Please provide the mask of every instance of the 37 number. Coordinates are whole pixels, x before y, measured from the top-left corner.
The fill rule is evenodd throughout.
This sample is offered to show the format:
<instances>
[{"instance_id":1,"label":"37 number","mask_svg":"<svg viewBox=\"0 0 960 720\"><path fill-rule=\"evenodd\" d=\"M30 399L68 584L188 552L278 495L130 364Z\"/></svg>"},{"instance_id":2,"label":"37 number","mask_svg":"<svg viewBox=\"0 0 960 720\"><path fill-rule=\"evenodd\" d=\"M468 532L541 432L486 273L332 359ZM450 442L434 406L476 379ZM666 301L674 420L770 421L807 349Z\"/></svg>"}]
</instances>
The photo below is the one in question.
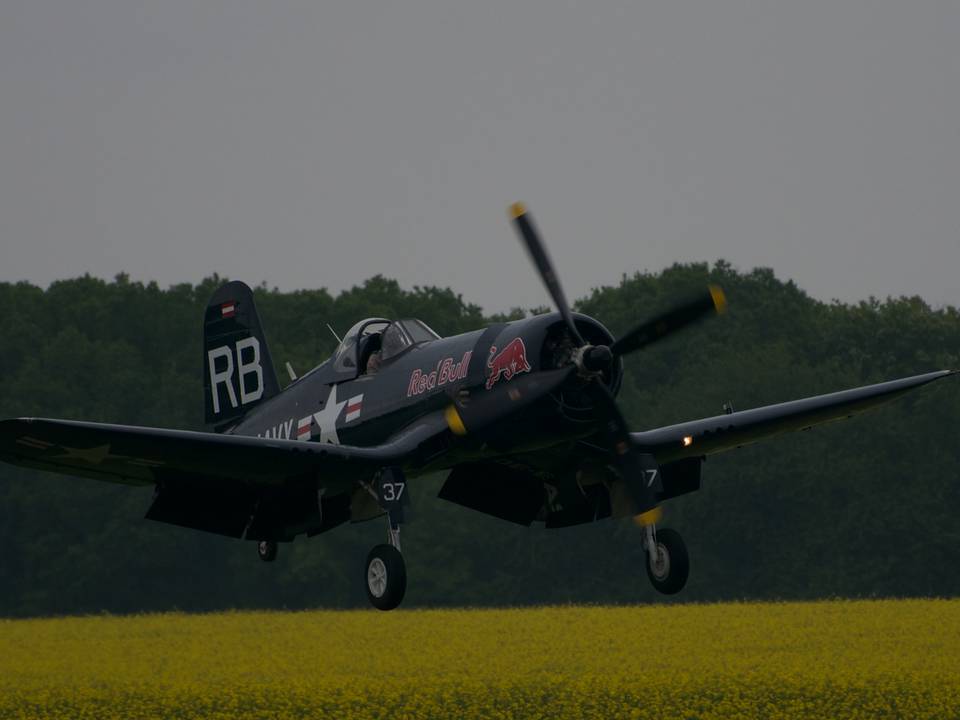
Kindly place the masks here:
<instances>
[{"instance_id":1,"label":"37 number","mask_svg":"<svg viewBox=\"0 0 960 720\"><path fill-rule=\"evenodd\" d=\"M400 500L405 488L405 482L386 482L382 484L382 491L383 499L388 502Z\"/></svg>"}]
</instances>

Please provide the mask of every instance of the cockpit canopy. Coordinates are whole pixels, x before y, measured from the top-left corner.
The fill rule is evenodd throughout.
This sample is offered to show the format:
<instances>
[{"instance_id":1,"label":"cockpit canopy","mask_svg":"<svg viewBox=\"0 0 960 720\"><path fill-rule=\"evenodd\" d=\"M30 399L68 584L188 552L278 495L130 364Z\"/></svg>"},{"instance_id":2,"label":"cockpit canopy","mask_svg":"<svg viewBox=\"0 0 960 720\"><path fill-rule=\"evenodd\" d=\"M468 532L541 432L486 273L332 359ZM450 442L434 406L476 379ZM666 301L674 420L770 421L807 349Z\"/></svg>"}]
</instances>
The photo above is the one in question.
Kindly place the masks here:
<instances>
[{"instance_id":1,"label":"cockpit canopy","mask_svg":"<svg viewBox=\"0 0 960 720\"><path fill-rule=\"evenodd\" d=\"M416 319L408 319L393 321L382 318L367 318L356 323L344 336L333 355L333 369L337 376L338 381L355 377L366 372L372 355L379 352L378 364L387 362L417 344L440 338L438 334L421 321Z\"/></svg>"}]
</instances>

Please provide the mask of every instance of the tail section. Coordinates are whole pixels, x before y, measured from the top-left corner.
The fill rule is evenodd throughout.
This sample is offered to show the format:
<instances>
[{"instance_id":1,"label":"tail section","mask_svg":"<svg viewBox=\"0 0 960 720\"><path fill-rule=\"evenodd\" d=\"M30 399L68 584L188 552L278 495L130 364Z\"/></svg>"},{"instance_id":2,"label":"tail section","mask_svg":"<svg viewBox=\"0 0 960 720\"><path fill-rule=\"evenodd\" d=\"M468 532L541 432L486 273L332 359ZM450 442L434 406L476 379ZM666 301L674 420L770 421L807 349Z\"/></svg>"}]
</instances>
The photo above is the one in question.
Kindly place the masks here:
<instances>
[{"instance_id":1,"label":"tail section","mask_svg":"<svg viewBox=\"0 0 960 720\"><path fill-rule=\"evenodd\" d=\"M236 422L255 406L279 393L279 386L269 350L255 305L251 289L244 282L232 281L219 288L208 302L204 317L204 360L205 422L219 432Z\"/></svg>"}]
</instances>

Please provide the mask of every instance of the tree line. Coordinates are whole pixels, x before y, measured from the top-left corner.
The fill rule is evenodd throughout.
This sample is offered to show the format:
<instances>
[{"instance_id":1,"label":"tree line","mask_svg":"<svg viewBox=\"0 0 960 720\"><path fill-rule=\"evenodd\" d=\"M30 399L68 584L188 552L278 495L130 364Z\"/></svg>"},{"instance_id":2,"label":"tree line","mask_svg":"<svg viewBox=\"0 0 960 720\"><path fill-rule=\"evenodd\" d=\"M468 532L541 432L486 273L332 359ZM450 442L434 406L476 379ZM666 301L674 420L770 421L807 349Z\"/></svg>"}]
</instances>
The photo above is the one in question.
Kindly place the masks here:
<instances>
[{"instance_id":1,"label":"tree line","mask_svg":"<svg viewBox=\"0 0 960 720\"><path fill-rule=\"evenodd\" d=\"M958 595L960 589L960 478L960 383L948 379L864 416L708 458L702 491L667 502L664 523L685 535L691 555L691 581L676 601L658 596L647 583L639 530L627 521L610 521L560 530L518 527L436 499L443 477L428 477L411 485L413 518L403 531L410 583L405 605L505 605L576 602L617 603L854 596ZM577 309L601 320L617 335L711 281L725 287L730 312L628 358L620 402L633 427L642 429L720 413L724 402L738 410L943 368L960 368L960 313L955 307L933 308L916 296L846 303L818 301L764 267L743 273L723 262L683 265L625 276L617 286L599 288L576 303ZM344 526L321 536L284 546L276 563L260 563L251 544L142 520L153 491L1 466L0 478L0 616L180 609L346 607L366 605L361 577L365 552L385 534L381 521ZM56 282L45 290L25 282L0 284L0 417L41 416L196 429L202 428L201 323L203 308L222 278L162 288L120 276L109 282L87 276ZM305 371L328 357L337 342L325 325L342 330L366 316L419 317L444 336L528 313L520 308L491 318L448 287L404 287L380 275L335 296L324 289L284 292L261 285L255 295L275 362Z\"/></svg>"}]
</instances>

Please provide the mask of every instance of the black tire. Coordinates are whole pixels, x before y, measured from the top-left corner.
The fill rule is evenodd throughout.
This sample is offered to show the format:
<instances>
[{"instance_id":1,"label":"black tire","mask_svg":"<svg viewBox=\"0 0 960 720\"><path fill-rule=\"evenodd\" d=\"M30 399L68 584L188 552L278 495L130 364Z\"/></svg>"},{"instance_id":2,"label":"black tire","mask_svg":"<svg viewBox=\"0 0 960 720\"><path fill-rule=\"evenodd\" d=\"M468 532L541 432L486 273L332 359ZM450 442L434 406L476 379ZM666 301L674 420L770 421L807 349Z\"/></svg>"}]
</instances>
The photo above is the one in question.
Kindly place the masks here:
<instances>
[{"instance_id":1,"label":"black tire","mask_svg":"<svg viewBox=\"0 0 960 720\"><path fill-rule=\"evenodd\" d=\"M368 598L372 605L378 609L385 611L394 609L402 602L406 587L406 575L405 562L401 553L391 545L382 544L374 547L368 555L365 567L365 584Z\"/></svg>"},{"instance_id":2,"label":"black tire","mask_svg":"<svg viewBox=\"0 0 960 720\"><path fill-rule=\"evenodd\" d=\"M669 595L678 593L685 585L689 575L689 557L684 541L679 533L671 529L665 528L657 531L656 536L658 555L663 561L655 568L651 566L649 551L646 555L646 563L647 575L655 589L664 594Z\"/></svg>"},{"instance_id":3,"label":"black tire","mask_svg":"<svg viewBox=\"0 0 960 720\"><path fill-rule=\"evenodd\" d=\"M271 562L276 559L278 552L278 544L274 541L259 541L257 547L258 555L263 562Z\"/></svg>"}]
</instances>

